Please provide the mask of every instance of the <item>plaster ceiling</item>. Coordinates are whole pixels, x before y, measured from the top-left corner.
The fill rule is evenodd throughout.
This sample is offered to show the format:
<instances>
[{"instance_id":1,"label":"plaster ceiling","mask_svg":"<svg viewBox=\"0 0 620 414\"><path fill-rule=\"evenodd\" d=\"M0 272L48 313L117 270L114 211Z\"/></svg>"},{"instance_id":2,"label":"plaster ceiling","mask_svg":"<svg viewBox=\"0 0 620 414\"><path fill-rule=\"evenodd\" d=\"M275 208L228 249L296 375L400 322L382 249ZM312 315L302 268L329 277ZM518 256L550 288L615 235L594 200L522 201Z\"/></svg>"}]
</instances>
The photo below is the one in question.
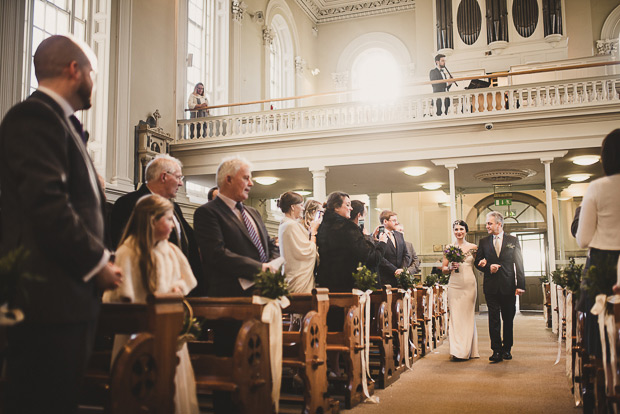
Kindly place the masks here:
<instances>
[{"instance_id":1,"label":"plaster ceiling","mask_svg":"<svg viewBox=\"0 0 620 414\"><path fill-rule=\"evenodd\" d=\"M415 7L415 0L375 0L371 1L347 0L295 0L299 5L315 24L319 24L342 20L395 12L414 9Z\"/></svg>"},{"instance_id":2,"label":"plaster ceiling","mask_svg":"<svg viewBox=\"0 0 620 414\"><path fill-rule=\"evenodd\" d=\"M381 163L340 166L330 166L326 181L327 193L338 190L353 194L371 194L428 191L421 188L424 182L442 182L442 190L449 192L449 175L446 167L434 165L429 159L425 161ZM466 193L493 193L493 185L479 180L474 177L478 173L499 169L529 169L537 173L513 184L513 189L544 189L545 183L544 165L539 160L520 160L459 165L455 172L455 184L458 191ZM279 179L277 183L269 186L261 185L255 182L251 192L251 198L276 198L285 191L303 189L312 191L313 185L312 173L306 168L293 169L254 171L253 177L273 176ZM571 160L578 155L600 154L600 148L587 148L576 150L570 150L565 157L555 160L551 165L552 186L557 190L567 187L572 183L565 177L570 174L587 173L592 175L591 180L604 175L600 162L589 166L574 165ZM188 176L188 180L208 187L213 186L215 179L214 175ZM401 170L413 166L421 166L430 169L426 174L416 177L405 175Z\"/></svg>"}]
</instances>

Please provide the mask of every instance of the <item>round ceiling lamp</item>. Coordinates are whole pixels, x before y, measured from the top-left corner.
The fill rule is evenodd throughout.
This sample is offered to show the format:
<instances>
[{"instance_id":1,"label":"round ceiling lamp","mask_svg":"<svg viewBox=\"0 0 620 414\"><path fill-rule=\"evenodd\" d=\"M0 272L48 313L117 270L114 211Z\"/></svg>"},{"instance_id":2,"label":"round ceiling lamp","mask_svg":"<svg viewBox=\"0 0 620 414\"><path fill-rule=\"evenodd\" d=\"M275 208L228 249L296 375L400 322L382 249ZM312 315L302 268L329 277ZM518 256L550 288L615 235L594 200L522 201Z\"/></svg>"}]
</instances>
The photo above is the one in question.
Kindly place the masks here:
<instances>
[{"instance_id":1,"label":"round ceiling lamp","mask_svg":"<svg viewBox=\"0 0 620 414\"><path fill-rule=\"evenodd\" d=\"M428 168L424 167L410 167L403 169L404 173L410 176L414 176L415 177L423 175L428 172Z\"/></svg>"},{"instance_id":2,"label":"round ceiling lamp","mask_svg":"<svg viewBox=\"0 0 620 414\"><path fill-rule=\"evenodd\" d=\"M440 183L424 183L426 184L422 184L422 187L427 190L437 190L442 187L442 184Z\"/></svg>"},{"instance_id":3,"label":"round ceiling lamp","mask_svg":"<svg viewBox=\"0 0 620 414\"><path fill-rule=\"evenodd\" d=\"M253 180L262 185L270 185L275 184L278 180L279 179L275 177L264 176L260 177L257 177L253 178Z\"/></svg>"},{"instance_id":4,"label":"round ceiling lamp","mask_svg":"<svg viewBox=\"0 0 620 414\"><path fill-rule=\"evenodd\" d=\"M577 165L586 166L594 164L600 160L600 156L598 155L585 155L583 156L579 156L572 159L572 162Z\"/></svg>"},{"instance_id":5,"label":"round ceiling lamp","mask_svg":"<svg viewBox=\"0 0 620 414\"><path fill-rule=\"evenodd\" d=\"M570 181L575 182L582 182L587 180L592 176L589 174L572 174L565 177Z\"/></svg>"},{"instance_id":6,"label":"round ceiling lamp","mask_svg":"<svg viewBox=\"0 0 620 414\"><path fill-rule=\"evenodd\" d=\"M294 190L294 192L302 196L307 196L312 194L312 192L307 190Z\"/></svg>"}]
</instances>

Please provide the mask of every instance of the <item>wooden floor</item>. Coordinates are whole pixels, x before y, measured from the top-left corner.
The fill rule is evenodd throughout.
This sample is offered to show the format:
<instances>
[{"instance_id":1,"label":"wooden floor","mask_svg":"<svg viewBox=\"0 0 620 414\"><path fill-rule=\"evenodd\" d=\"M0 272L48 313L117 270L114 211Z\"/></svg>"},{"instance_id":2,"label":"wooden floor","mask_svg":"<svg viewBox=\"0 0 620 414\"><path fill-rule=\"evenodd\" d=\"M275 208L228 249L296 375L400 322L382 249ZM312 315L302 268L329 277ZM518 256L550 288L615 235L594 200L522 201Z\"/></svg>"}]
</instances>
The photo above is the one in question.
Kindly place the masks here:
<instances>
[{"instance_id":1,"label":"wooden floor","mask_svg":"<svg viewBox=\"0 0 620 414\"><path fill-rule=\"evenodd\" d=\"M409 413L439 414L460 413L480 413L553 414L580 413L580 409L574 408L573 400L565 370L564 353L559 364L554 366L557 353L557 339L545 325L541 313L523 313L515 317L515 343L513 349L513 360L494 364L489 363L488 358L491 354L486 312L476 317L481 358L462 362L449 361L449 339L431 354L421 359L393 385L384 390L377 391L375 395L379 397L379 404L364 403L353 409L342 411L350 414Z\"/></svg>"}]
</instances>

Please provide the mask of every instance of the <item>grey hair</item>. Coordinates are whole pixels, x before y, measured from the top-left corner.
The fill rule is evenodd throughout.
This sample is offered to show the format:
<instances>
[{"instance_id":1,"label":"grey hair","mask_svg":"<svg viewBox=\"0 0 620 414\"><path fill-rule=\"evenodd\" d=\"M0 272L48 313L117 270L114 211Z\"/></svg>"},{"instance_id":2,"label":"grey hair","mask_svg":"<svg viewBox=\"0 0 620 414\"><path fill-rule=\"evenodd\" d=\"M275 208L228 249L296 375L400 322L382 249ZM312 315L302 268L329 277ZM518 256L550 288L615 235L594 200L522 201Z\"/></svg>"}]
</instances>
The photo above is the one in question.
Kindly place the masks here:
<instances>
[{"instance_id":1,"label":"grey hair","mask_svg":"<svg viewBox=\"0 0 620 414\"><path fill-rule=\"evenodd\" d=\"M145 171L145 178L147 183L158 179L163 172L169 172L171 168L178 166L181 170L182 166L181 161L173 157L168 154L162 154L157 156L147 164Z\"/></svg>"},{"instance_id":2,"label":"grey hair","mask_svg":"<svg viewBox=\"0 0 620 414\"><path fill-rule=\"evenodd\" d=\"M221 188L224 184L225 180L227 176L235 176L238 172L243 166L247 166L252 169L251 163L244 158L240 156L233 156L224 158L218 167L216 174L216 180L217 186Z\"/></svg>"},{"instance_id":3,"label":"grey hair","mask_svg":"<svg viewBox=\"0 0 620 414\"><path fill-rule=\"evenodd\" d=\"M501 224L503 228L504 222L504 218L502 214L496 211L492 211L487 214L487 219L489 216L494 217L496 222Z\"/></svg>"}]
</instances>

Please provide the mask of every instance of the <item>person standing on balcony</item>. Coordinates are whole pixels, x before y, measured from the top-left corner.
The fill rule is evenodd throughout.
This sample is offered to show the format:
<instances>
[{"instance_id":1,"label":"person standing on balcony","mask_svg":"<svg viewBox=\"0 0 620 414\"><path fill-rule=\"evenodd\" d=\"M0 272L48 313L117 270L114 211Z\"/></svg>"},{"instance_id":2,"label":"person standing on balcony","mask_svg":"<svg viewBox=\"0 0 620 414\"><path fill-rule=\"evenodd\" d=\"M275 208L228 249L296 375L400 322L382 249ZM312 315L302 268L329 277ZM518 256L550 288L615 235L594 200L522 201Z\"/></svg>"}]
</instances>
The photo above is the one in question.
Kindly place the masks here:
<instances>
[{"instance_id":1,"label":"person standing on balcony","mask_svg":"<svg viewBox=\"0 0 620 414\"><path fill-rule=\"evenodd\" d=\"M197 83L194 88L194 91L190 95L188 99L188 109L190 109L190 119L206 117L210 114L208 109L209 103L205 95L204 84L202 83ZM206 123L203 123L202 134L199 127L197 133L197 138L202 138L206 137L206 133L207 127ZM194 125L190 123L190 138L194 138Z\"/></svg>"},{"instance_id":2,"label":"person standing on balcony","mask_svg":"<svg viewBox=\"0 0 620 414\"><path fill-rule=\"evenodd\" d=\"M445 55L441 54L435 55L435 63L436 67L429 72L429 77L431 81L435 81L445 79L445 80L453 78L446 67ZM443 99L439 98L436 100L437 116L447 112L450 105L450 98L445 98ZM440 82L432 84L433 93L448 92L453 82ZM442 107L445 109L442 111Z\"/></svg>"}]
</instances>

